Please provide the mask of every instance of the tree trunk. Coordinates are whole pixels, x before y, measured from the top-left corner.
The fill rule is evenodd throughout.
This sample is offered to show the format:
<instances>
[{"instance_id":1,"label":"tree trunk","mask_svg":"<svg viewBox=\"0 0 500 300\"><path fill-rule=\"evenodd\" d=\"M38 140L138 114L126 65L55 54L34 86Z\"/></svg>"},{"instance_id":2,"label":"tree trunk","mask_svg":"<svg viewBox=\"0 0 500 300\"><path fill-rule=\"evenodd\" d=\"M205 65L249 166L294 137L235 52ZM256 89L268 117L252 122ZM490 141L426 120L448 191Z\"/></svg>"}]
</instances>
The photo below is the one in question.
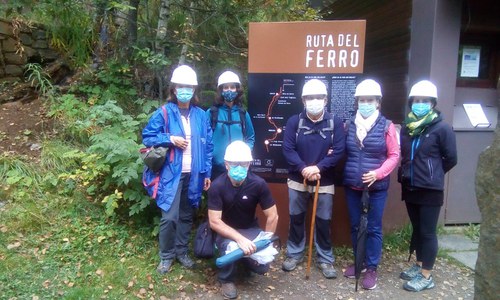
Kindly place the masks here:
<instances>
[{"instance_id":1,"label":"tree trunk","mask_svg":"<svg viewBox=\"0 0 500 300\"><path fill-rule=\"evenodd\" d=\"M181 65L185 64L185 60L187 51L188 50L187 43L184 43L181 50L181 54L179 60L179 65ZM187 25L183 26L186 28L188 26L192 26L193 20L192 22L191 10L194 6L194 2L192 0L190 3L190 10L188 11L188 15L187 19L188 25L186 26ZM184 35L186 40L189 39L190 35L190 31L186 31L185 29L185 33Z\"/></svg>"},{"instance_id":2,"label":"tree trunk","mask_svg":"<svg viewBox=\"0 0 500 300\"><path fill-rule=\"evenodd\" d=\"M137 40L137 31L138 9L140 0L130 0L129 2L129 6L133 7L135 9L131 9L128 11L127 26L128 39L127 48L127 55L130 60L132 53L132 47L136 44Z\"/></svg>"},{"instance_id":3,"label":"tree trunk","mask_svg":"<svg viewBox=\"0 0 500 300\"><path fill-rule=\"evenodd\" d=\"M160 8L158 22L156 37L155 42L155 49L157 53L165 54L165 40L167 32L167 27L170 11L169 12L170 6L170 0L161 0L160 4Z\"/></svg>"},{"instance_id":4,"label":"tree trunk","mask_svg":"<svg viewBox=\"0 0 500 300\"><path fill-rule=\"evenodd\" d=\"M159 53L165 55L165 40L167 33L167 27L169 15L170 4L170 0L161 0L160 5L160 10L159 14L157 30L155 42L155 49L156 53ZM156 76L158 80L158 84L159 98L163 100L164 78L164 70L161 70L157 72Z\"/></svg>"}]
</instances>

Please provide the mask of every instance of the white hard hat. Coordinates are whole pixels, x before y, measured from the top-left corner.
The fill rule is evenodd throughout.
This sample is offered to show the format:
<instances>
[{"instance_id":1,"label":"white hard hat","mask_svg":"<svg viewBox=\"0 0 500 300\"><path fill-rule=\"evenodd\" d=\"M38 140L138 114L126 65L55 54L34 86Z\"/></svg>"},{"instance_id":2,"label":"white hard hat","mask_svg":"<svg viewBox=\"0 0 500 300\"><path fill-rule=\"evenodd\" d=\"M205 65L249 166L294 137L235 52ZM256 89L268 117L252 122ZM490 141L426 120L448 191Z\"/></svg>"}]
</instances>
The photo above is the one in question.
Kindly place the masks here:
<instances>
[{"instance_id":1,"label":"white hard hat","mask_svg":"<svg viewBox=\"0 0 500 300\"><path fill-rule=\"evenodd\" d=\"M172 74L171 81L173 83L189 85L196 86L198 85L197 78L197 76L194 70L190 67L186 65L181 65L174 70Z\"/></svg>"},{"instance_id":2,"label":"white hard hat","mask_svg":"<svg viewBox=\"0 0 500 300\"><path fill-rule=\"evenodd\" d=\"M327 90L325 84L321 81L317 79L311 79L304 84L302 91L302 96L313 95L327 95Z\"/></svg>"},{"instance_id":3,"label":"white hard hat","mask_svg":"<svg viewBox=\"0 0 500 300\"><path fill-rule=\"evenodd\" d=\"M233 72L229 71L225 71L219 76L218 81L218 87L222 85L223 84L230 83L234 83L241 84L238 75Z\"/></svg>"},{"instance_id":4,"label":"white hard hat","mask_svg":"<svg viewBox=\"0 0 500 300\"><path fill-rule=\"evenodd\" d=\"M361 96L375 96L382 97L382 94L380 85L375 81L371 79L366 79L359 83L356 88L354 96L356 97Z\"/></svg>"},{"instance_id":5,"label":"white hard hat","mask_svg":"<svg viewBox=\"0 0 500 300\"><path fill-rule=\"evenodd\" d=\"M226 147L225 153L224 160L230 162L249 162L253 161L253 160L250 147L244 142L239 140L233 142Z\"/></svg>"},{"instance_id":6,"label":"white hard hat","mask_svg":"<svg viewBox=\"0 0 500 300\"><path fill-rule=\"evenodd\" d=\"M437 99L437 89L435 85L431 82L427 80L422 80L412 86L412 87L409 94L409 98L411 97L418 96L429 97Z\"/></svg>"}]
</instances>

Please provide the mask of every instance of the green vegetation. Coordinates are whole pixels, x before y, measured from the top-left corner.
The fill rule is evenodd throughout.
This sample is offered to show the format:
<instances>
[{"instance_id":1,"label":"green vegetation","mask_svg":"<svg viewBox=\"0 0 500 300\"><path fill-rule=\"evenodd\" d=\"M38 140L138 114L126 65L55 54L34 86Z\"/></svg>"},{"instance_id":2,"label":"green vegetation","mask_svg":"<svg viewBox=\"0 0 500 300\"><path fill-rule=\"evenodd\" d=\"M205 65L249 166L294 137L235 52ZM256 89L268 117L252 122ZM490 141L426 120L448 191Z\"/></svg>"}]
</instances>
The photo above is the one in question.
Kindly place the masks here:
<instances>
[{"instance_id":1,"label":"green vegetation","mask_svg":"<svg viewBox=\"0 0 500 300\"><path fill-rule=\"evenodd\" d=\"M316 11L308 7L307 1L171 1L165 23L165 36L158 40L160 18L158 12L163 0L122 2L106 0L5 0L0 9L0 15L24 24L37 23L46 27L50 46L60 50L71 64L73 73L63 88L54 84L44 69L46 62L27 64L25 72L26 79L38 91L54 124L55 135L43 142L40 159L36 162L14 154L0 154L0 283L0 297L8 299L92 299L103 298L118 299L174 297L181 291L192 292L194 284L207 283L214 262L202 262L198 271L186 271L174 264L173 272L162 278L156 274L158 213L155 203L146 194L141 183L142 165L137 151L141 146L140 133L151 114L164 100L170 70L180 61L196 66L200 84L200 94L206 99L214 99L215 78L223 69L234 68L246 79L248 22L308 20L320 19ZM207 208L204 198L197 217L202 218ZM6 134L0 130L0 141ZM28 136L33 132L25 131L23 135Z\"/></svg>"},{"instance_id":2,"label":"green vegetation","mask_svg":"<svg viewBox=\"0 0 500 300\"><path fill-rule=\"evenodd\" d=\"M465 235L471 239L472 240L477 242L478 240L479 242L480 232L480 224L476 224L470 223L469 224L464 230Z\"/></svg>"},{"instance_id":3,"label":"green vegetation","mask_svg":"<svg viewBox=\"0 0 500 300\"><path fill-rule=\"evenodd\" d=\"M404 252L408 253L411 238L412 230L411 224L408 224L400 229L385 235L384 236L384 241L383 243L384 251L389 251Z\"/></svg>"}]
</instances>

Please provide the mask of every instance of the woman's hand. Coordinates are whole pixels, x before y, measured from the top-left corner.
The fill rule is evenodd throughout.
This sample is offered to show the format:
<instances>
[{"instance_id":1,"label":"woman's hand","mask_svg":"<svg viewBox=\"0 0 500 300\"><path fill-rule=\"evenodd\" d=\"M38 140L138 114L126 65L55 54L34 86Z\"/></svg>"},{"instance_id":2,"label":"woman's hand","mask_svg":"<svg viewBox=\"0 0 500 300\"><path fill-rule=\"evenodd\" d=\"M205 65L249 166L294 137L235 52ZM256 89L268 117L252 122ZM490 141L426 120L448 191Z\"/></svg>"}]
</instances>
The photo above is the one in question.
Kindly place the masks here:
<instances>
[{"instance_id":1,"label":"woman's hand","mask_svg":"<svg viewBox=\"0 0 500 300\"><path fill-rule=\"evenodd\" d=\"M185 150L188 145L188 141L182 137L178 136L170 136L170 140L174 145L175 146L183 150Z\"/></svg>"},{"instance_id":2,"label":"woman's hand","mask_svg":"<svg viewBox=\"0 0 500 300\"><path fill-rule=\"evenodd\" d=\"M370 171L362 175L362 179L363 183L368 184L368 188L370 186L377 180L375 171Z\"/></svg>"}]
</instances>

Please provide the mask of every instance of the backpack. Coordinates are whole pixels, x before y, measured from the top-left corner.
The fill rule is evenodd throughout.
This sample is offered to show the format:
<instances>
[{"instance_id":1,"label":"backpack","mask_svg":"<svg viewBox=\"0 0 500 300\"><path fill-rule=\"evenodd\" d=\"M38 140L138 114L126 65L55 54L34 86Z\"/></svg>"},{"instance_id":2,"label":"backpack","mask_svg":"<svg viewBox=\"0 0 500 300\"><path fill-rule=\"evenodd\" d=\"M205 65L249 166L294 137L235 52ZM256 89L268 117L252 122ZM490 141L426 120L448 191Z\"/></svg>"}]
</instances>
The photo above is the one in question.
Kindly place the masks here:
<instances>
[{"instance_id":1,"label":"backpack","mask_svg":"<svg viewBox=\"0 0 500 300\"><path fill-rule=\"evenodd\" d=\"M163 167L157 170L153 170L145 164L143 171L142 181L143 185L147 192L149 196L156 200L160 178L161 172L160 172ZM162 111L165 122L165 133L168 133L168 114L166 108L166 106L162 106ZM169 156L165 158L165 162L168 164L172 162L174 158L174 151L175 150L171 149L166 151L166 155ZM146 147L142 149L147 149Z\"/></svg>"},{"instance_id":2,"label":"backpack","mask_svg":"<svg viewBox=\"0 0 500 300\"><path fill-rule=\"evenodd\" d=\"M296 133L296 141L299 134L301 130L305 130L303 134L305 135L318 133L316 134L318 134L325 139L326 139L327 135L325 134L331 134L331 142L333 146L334 130L334 122L333 118L329 119L328 120L328 127L323 128L320 130L314 130L304 125L305 118L304 117L302 113L300 113L299 116L299 122Z\"/></svg>"},{"instance_id":3,"label":"backpack","mask_svg":"<svg viewBox=\"0 0 500 300\"><path fill-rule=\"evenodd\" d=\"M320 130L313 130L307 126L304 125L305 119L303 113L299 113L299 122L296 133L296 141L299 134L304 129L304 135L313 134L318 134L326 139L328 134L332 135L331 136L331 144L333 147L334 135L334 118L328 119L328 126L323 128ZM343 172L345 164L346 158L345 153L341 160L335 166L333 170L334 176L333 181L334 179L334 185L342 185L343 177Z\"/></svg>"},{"instance_id":4,"label":"backpack","mask_svg":"<svg viewBox=\"0 0 500 300\"><path fill-rule=\"evenodd\" d=\"M236 124L241 124L243 136L246 140L246 110L240 106L238 107L239 109L239 114L240 120L238 121L222 121L218 119L219 109L220 109L220 105L215 105L210 108L210 117L212 130L215 130L217 123L221 123L229 125ZM229 117L232 114L228 114Z\"/></svg>"}]
</instances>

